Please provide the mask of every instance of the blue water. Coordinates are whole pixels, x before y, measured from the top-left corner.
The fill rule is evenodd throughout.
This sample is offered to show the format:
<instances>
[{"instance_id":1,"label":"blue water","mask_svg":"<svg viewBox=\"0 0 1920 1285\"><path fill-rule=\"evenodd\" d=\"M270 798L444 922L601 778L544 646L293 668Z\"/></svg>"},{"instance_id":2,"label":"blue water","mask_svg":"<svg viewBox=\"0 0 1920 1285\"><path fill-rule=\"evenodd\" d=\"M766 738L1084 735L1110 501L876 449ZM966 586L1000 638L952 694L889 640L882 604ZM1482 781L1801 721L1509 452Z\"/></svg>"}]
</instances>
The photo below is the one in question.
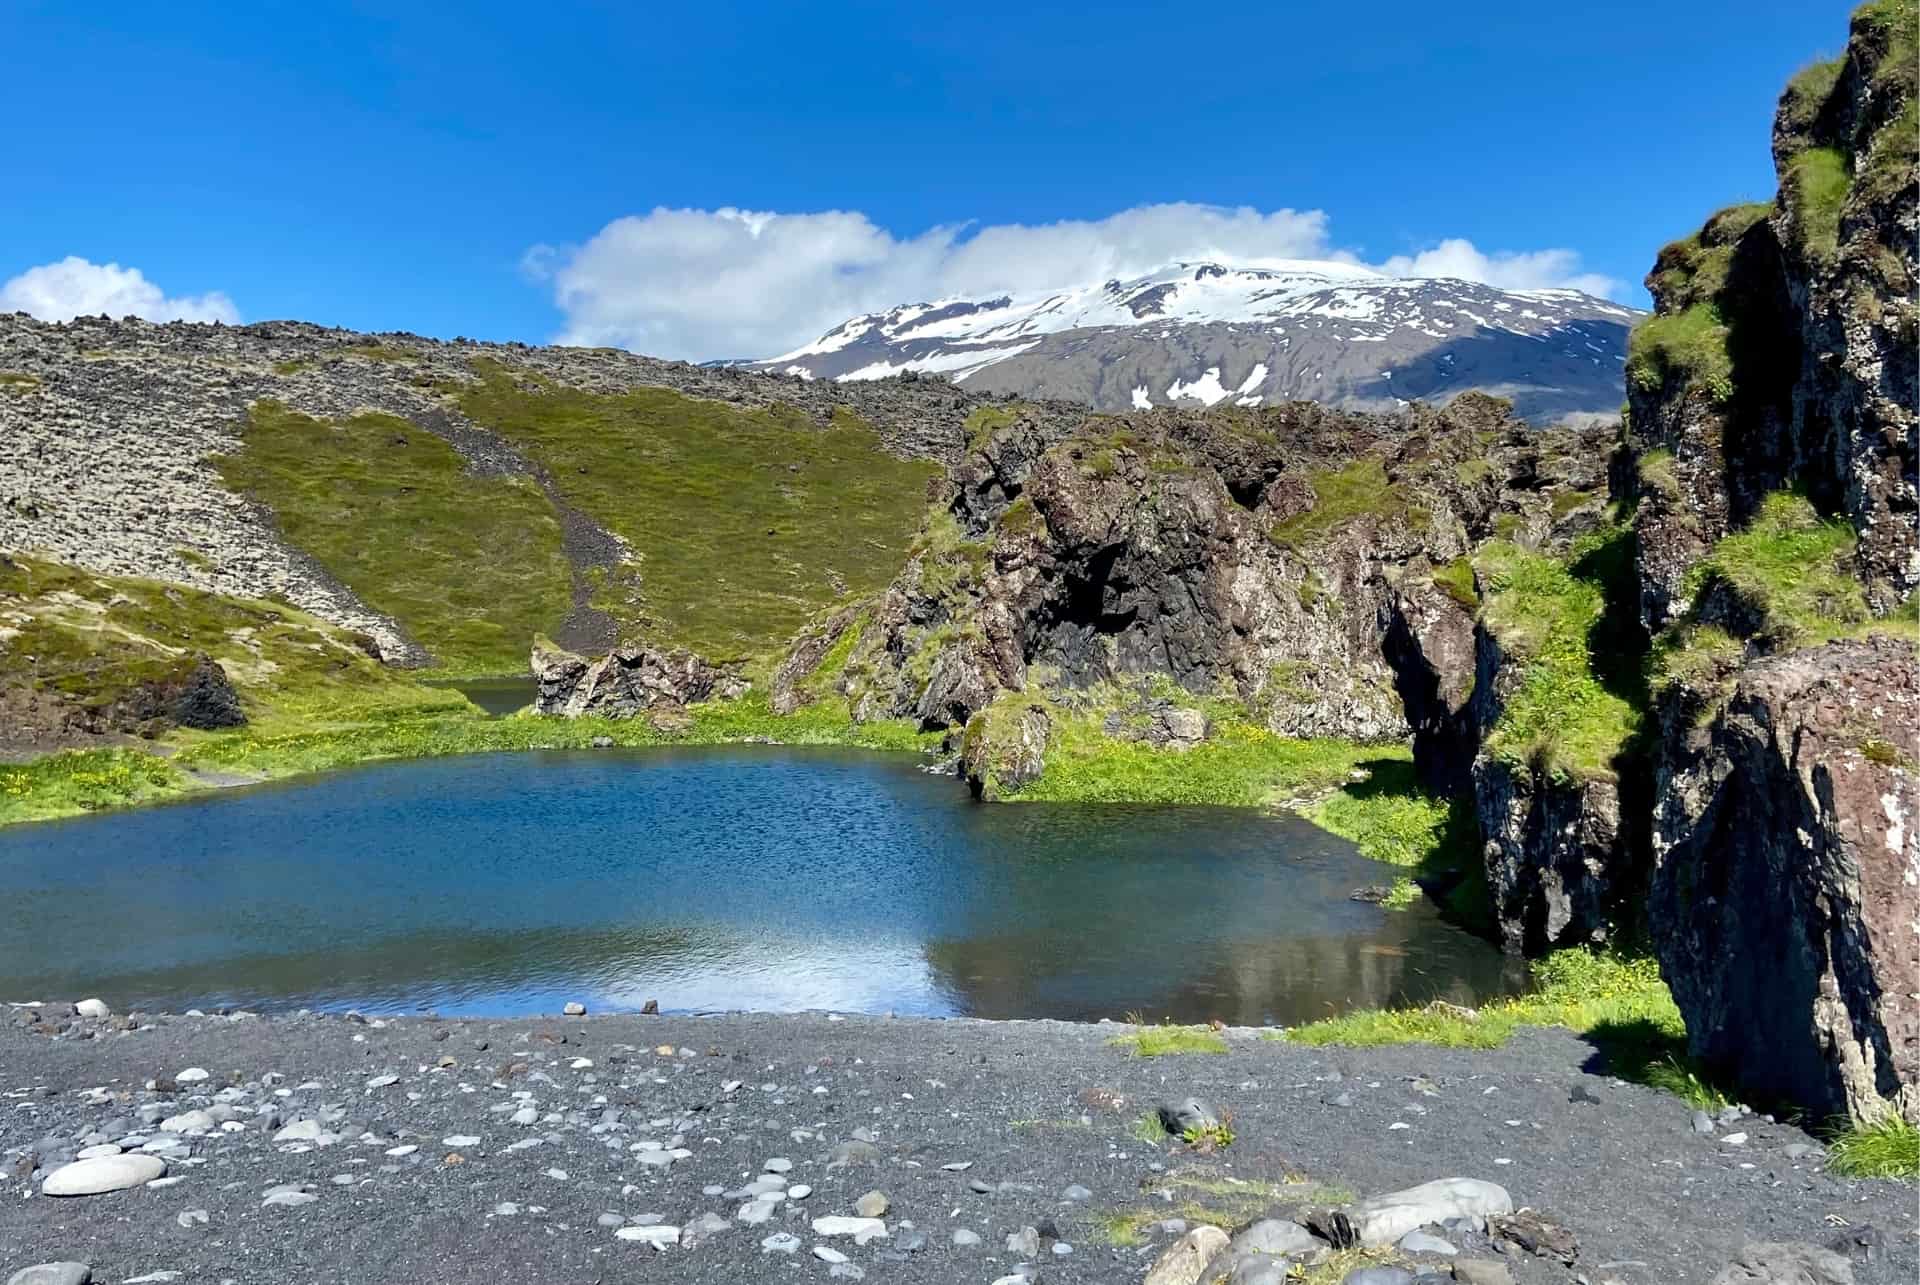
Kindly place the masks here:
<instances>
[{"instance_id":1,"label":"blue water","mask_svg":"<svg viewBox=\"0 0 1920 1285\"><path fill-rule=\"evenodd\" d=\"M1399 913L1348 900L1353 889L1393 874L1296 818L1216 808L973 803L956 780L920 772L914 759L857 752L750 748L520 753L383 764L160 807L0 830L0 1001L99 995L119 1009L327 1007L481 1015L550 1012L577 998L598 1010L636 1008L652 998L665 1010L802 1009L1005 1017L1124 1017L1290 1023L1353 1007L1443 998L1469 1004L1518 982L1496 950L1421 907Z\"/></svg>"}]
</instances>

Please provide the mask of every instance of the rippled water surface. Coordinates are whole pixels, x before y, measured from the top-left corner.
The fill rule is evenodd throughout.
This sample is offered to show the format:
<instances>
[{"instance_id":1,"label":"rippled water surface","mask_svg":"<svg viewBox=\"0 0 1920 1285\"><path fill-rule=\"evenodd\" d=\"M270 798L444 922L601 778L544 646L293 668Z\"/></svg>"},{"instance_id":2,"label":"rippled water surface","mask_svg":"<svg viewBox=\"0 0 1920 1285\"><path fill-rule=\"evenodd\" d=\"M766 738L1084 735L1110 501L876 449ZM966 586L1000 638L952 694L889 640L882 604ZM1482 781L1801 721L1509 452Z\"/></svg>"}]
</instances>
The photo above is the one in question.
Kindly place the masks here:
<instances>
[{"instance_id":1,"label":"rippled water surface","mask_svg":"<svg viewBox=\"0 0 1920 1285\"><path fill-rule=\"evenodd\" d=\"M489 1014L553 1011L574 998L599 1008L833 1010L1003 1017L1145 1017L1291 1023L1355 1006L1444 998L1469 1003L1517 983L1496 951L1420 907L1399 913L1348 900L1350 891L1393 874L1301 820L1223 808L974 804L955 780L919 772L916 759L840 751L749 748L526 753L383 764L162 807L0 830L0 1001L99 994L118 1009L233 1005Z\"/></svg>"}]
</instances>

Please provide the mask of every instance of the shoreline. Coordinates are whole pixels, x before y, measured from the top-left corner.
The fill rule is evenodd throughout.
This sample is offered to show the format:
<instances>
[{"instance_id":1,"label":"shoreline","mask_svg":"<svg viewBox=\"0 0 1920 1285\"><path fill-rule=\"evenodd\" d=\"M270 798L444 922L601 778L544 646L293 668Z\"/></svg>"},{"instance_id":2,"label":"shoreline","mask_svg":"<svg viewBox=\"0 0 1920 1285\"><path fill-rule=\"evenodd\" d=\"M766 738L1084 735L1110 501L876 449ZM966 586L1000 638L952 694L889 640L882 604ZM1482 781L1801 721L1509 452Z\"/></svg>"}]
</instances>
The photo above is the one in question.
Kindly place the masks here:
<instances>
[{"instance_id":1,"label":"shoreline","mask_svg":"<svg viewBox=\"0 0 1920 1285\"><path fill-rule=\"evenodd\" d=\"M320 1015L64 1018L31 1030L11 1008L0 1023L0 1187L0 1270L78 1258L110 1282L174 1270L191 1280L574 1281L653 1273L675 1281L829 1277L808 1247L825 1245L875 1281L968 1282L1000 1278L1034 1262L1047 1283L1134 1281L1192 1225L1239 1227L1452 1176L1494 1182L1577 1240L1573 1265L1456 1233L1463 1256L1501 1263L1519 1285L1614 1280L1630 1285L1705 1280L1750 1241L1827 1241L1874 1226L1879 1247L1852 1267L1860 1285L1912 1279L1911 1186L1826 1174L1817 1142L1795 1126L1748 1114L1700 1135L1684 1102L1589 1070L1592 1046L1568 1031L1526 1030L1500 1050L1317 1047L1270 1040L1254 1027L1216 1032L1225 1051L1145 1058L1109 1041L1141 1029L1117 1023L810 1014L612 1015L476 1019ZM38 1195L38 1181L95 1136L104 1147L130 1135L176 1182L67 1200ZM1230 1144L1209 1152L1144 1127L1157 1103L1191 1096L1232 1115ZM849 1215L867 1191L885 1194L887 1236L864 1244L816 1229L815 1219ZM740 1190L783 1159L786 1197L759 1208ZM1390 1248L1336 1266L1415 1260ZM657 1251L649 1227L678 1227L680 1235Z\"/></svg>"}]
</instances>

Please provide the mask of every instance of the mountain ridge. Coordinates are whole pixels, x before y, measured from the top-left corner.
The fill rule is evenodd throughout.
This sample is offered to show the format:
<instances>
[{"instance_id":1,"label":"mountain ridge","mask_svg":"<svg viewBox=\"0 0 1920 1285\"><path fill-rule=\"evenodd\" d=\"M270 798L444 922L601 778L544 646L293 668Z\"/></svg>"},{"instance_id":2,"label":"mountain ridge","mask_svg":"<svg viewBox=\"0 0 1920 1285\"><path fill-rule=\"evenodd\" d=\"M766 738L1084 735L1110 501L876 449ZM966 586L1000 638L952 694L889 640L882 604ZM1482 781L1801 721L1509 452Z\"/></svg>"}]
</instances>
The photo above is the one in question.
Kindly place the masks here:
<instances>
[{"instance_id":1,"label":"mountain ridge","mask_svg":"<svg viewBox=\"0 0 1920 1285\"><path fill-rule=\"evenodd\" d=\"M943 375L977 392L1078 402L1099 410L1137 410L1160 406L1269 405L1305 399L1345 409L1391 410L1416 400L1439 404L1472 390L1510 399L1521 417L1537 424L1615 413L1623 399L1626 335L1641 312L1570 289L1510 291L1459 279L1390 277L1349 262L1300 260L1253 268L1186 259L1145 274L1052 291L944 297L851 317L805 345L775 357L739 364L765 372L852 384L907 372Z\"/></svg>"}]
</instances>

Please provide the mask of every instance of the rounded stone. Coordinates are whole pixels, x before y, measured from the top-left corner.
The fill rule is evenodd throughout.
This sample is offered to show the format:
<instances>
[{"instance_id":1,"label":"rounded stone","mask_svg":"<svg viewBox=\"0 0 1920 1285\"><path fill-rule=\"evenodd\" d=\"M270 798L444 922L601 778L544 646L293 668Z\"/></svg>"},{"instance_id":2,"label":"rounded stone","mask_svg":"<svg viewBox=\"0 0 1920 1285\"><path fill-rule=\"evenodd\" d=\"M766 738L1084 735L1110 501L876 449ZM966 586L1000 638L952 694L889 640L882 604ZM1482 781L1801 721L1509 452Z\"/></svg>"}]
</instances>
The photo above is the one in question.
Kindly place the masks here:
<instances>
[{"instance_id":1,"label":"rounded stone","mask_svg":"<svg viewBox=\"0 0 1920 1285\"><path fill-rule=\"evenodd\" d=\"M78 1196L100 1194L143 1185L166 1174L166 1163L158 1157L146 1153L97 1157L68 1164L52 1172L43 1184L42 1193L49 1196Z\"/></svg>"},{"instance_id":2,"label":"rounded stone","mask_svg":"<svg viewBox=\"0 0 1920 1285\"><path fill-rule=\"evenodd\" d=\"M92 1279L91 1268L85 1263L67 1261L40 1264L27 1267L12 1274L7 1281L7 1285L89 1285Z\"/></svg>"}]
</instances>

